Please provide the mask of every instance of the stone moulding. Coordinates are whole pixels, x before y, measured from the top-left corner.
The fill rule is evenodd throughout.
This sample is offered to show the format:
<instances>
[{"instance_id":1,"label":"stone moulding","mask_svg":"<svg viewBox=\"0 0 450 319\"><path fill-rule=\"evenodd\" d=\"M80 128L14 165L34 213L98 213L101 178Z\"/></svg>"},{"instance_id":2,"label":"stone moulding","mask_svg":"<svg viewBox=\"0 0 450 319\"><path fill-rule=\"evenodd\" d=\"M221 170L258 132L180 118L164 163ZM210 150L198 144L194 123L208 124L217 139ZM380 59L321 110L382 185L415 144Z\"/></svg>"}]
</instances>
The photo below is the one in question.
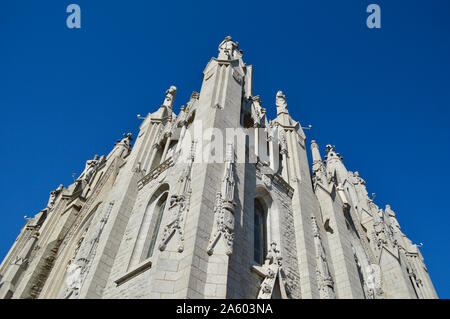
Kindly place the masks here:
<instances>
[{"instance_id":1,"label":"stone moulding","mask_svg":"<svg viewBox=\"0 0 450 319\"><path fill-rule=\"evenodd\" d=\"M90 197L84 205L80 209L76 224L74 225L64 238L63 245L66 245L74 233L78 228L84 219L84 216L89 213L92 206L95 202L100 192L102 191L103 187L109 179L112 174L117 171L120 164L120 158L115 158L105 173L97 183L94 188L93 192L92 192Z\"/></svg>"},{"instance_id":2,"label":"stone moulding","mask_svg":"<svg viewBox=\"0 0 450 319\"><path fill-rule=\"evenodd\" d=\"M116 283L117 287L118 286L131 279L147 270L151 268L153 262L149 259L141 263L134 268L130 271L113 281Z\"/></svg>"},{"instance_id":3,"label":"stone moulding","mask_svg":"<svg viewBox=\"0 0 450 319\"><path fill-rule=\"evenodd\" d=\"M174 165L172 158L170 158L165 161L152 170L140 180L138 182L138 189L140 190L147 184L154 180L159 176L166 170Z\"/></svg>"}]
</instances>

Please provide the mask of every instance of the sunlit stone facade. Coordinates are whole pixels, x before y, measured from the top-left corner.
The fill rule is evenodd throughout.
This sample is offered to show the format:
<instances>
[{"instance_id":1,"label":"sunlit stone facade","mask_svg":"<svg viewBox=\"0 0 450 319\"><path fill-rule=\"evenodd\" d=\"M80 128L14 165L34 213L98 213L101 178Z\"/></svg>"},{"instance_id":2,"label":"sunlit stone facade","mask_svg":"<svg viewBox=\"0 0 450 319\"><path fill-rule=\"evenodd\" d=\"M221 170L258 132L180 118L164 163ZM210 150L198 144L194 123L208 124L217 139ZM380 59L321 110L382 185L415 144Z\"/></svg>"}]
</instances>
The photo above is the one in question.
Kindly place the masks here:
<instances>
[{"instance_id":1,"label":"sunlit stone facade","mask_svg":"<svg viewBox=\"0 0 450 319\"><path fill-rule=\"evenodd\" d=\"M237 43L228 36L219 46L219 56L210 60L203 73L203 82L199 93L194 92L177 115L173 110L177 89L172 86L167 91L162 105L143 119L136 137L126 134L114 146L109 154L88 160L84 170L72 185L62 186L51 192L47 206L27 222L0 267L0 298L337 298L438 298L419 250L403 233L391 208L380 209L368 195L364 181L357 172L348 171L334 146L328 145L323 159L317 142L308 141L300 123L291 118L286 97L280 90L275 97L276 119L269 120L258 96L253 95L252 84L253 67L245 64ZM236 137L226 138L226 129L235 128ZM309 165L307 154L311 150L313 162ZM242 139L241 132L250 134ZM201 138L195 132L200 127Z\"/></svg>"}]
</instances>

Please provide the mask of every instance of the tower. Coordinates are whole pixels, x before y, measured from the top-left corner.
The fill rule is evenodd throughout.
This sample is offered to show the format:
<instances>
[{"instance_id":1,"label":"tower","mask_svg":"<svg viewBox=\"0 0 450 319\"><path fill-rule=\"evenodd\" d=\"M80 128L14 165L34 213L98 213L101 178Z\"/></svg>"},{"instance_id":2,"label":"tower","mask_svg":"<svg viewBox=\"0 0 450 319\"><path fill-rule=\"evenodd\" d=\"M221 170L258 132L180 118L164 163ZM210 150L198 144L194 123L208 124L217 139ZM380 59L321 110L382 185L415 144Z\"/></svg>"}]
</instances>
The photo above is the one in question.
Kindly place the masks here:
<instances>
[{"instance_id":1,"label":"tower","mask_svg":"<svg viewBox=\"0 0 450 319\"><path fill-rule=\"evenodd\" d=\"M299 122L291 117L286 96L281 90L275 96L276 118L269 121L260 98L254 95L252 86L253 68L245 63L238 43L228 36L218 46L218 58L212 58L205 68L200 92L194 92L177 114L174 108L177 88L172 86L166 91L162 104L143 119L133 145L133 138L128 132L114 146L109 154L88 160L84 170L72 185L59 187L51 192L47 207L28 220L0 267L0 298L295 298L437 298L419 250L402 232L392 209L388 206L382 211L368 196L365 183L357 172L348 171L334 146L328 145L326 160L322 160L318 144L311 141L312 167L308 164L306 136Z\"/></svg>"}]
</instances>

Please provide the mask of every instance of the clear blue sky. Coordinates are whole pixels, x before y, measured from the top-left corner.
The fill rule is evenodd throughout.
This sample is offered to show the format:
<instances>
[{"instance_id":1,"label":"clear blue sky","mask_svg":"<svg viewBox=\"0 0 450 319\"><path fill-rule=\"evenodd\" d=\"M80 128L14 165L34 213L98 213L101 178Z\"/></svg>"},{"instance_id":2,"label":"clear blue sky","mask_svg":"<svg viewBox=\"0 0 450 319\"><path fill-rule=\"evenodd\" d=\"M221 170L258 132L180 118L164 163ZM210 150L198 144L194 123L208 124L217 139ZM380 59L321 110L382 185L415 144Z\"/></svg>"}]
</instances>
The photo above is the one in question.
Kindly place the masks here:
<instances>
[{"instance_id":1,"label":"clear blue sky","mask_svg":"<svg viewBox=\"0 0 450 319\"><path fill-rule=\"evenodd\" d=\"M3 141L0 160L2 170L0 212L0 258L4 257L24 223L24 215L32 216L46 205L49 193L61 183L68 186L72 181L72 173L81 173L86 161L96 154L107 154L124 132L137 132L140 122L135 115L153 112L162 102L165 90L172 84L178 87L176 109L187 101L192 90L200 90L203 68L212 56L216 56L218 45L227 34L239 41L246 63L254 65L254 94L260 96L271 117L275 114L275 93L280 89L285 92L292 116L305 126L312 123L313 129L307 132L308 140L316 139L323 151L327 143L335 144L349 170L358 170L367 183L369 193L375 192L378 205L390 204L396 213L403 230L415 243L424 242L422 252L439 296L449 298L449 196L447 185L450 178L449 167L450 71L450 1L361 0L299 1L222 1L217 5L212 1L60 1L1 0L0 5L0 131ZM71 3L80 4L82 12L82 29L75 30L66 28L66 6ZM382 12L382 29L367 29L365 8L371 3L380 4Z\"/></svg>"}]
</instances>

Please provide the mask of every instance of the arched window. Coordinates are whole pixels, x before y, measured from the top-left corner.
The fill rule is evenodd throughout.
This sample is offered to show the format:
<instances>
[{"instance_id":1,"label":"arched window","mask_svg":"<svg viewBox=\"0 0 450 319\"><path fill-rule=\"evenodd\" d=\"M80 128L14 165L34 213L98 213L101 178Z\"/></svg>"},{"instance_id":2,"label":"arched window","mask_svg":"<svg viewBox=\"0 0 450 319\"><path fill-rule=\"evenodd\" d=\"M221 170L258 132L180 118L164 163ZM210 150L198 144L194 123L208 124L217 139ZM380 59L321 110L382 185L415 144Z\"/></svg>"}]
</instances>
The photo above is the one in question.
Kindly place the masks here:
<instances>
[{"instance_id":1,"label":"arched window","mask_svg":"<svg viewBox=\"0 0 450 319\"><path fill-rule=\"evenodd\" d=\"M267 254L267 236L266 215L265 210L259 200L255 198L254 203L254 261L262 265Z\"/></svg>"},{"instance_id":2,"label":"arched window","mask_svg":"<svg viewBox=\"0 0 450 319\"><path fill-rule=\"evenodd\" d=\"M156 216L156 220L153 228L151 234L150 246L148 251L147 258L151 257L153 254L157 239L163 215L166 205L167 199L167 192L161 196L156 205L154 211L157 215Z\"/></svg>"}]
</instances>

